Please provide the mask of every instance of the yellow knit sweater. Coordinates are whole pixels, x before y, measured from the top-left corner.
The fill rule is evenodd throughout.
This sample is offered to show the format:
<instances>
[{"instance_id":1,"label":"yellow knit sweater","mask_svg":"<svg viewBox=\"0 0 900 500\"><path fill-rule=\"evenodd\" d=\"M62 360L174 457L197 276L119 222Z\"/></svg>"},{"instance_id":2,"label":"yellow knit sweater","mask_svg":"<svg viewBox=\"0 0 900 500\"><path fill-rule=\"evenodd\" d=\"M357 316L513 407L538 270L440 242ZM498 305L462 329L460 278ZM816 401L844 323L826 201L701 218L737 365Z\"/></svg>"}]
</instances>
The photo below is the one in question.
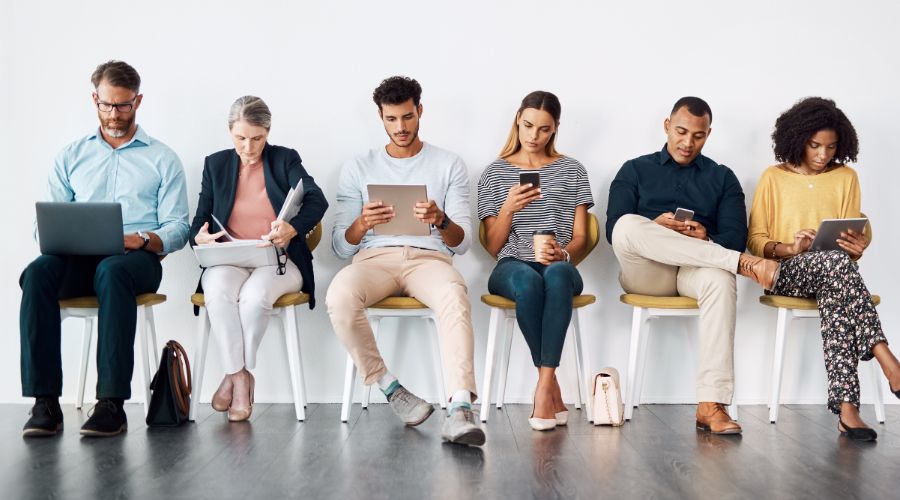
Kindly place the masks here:
<instances>
[{"instance_id":1,"label":"yellow knit sweater","mask_svg":"<svg viewBox=\"0 0 900 500\"><path fill-rule=\"evenodd\" d=\"M851 218L860 217L860 189L856 171L848 166L842 166L821 174L809 176L783 170L776 166L770 166L764 171L756 188L750 212L748 243L748 251L762 257L765 245L771 241L793 244L795 232L803 229L817 230L822 219Z\"/></svg>"}]
</instances>

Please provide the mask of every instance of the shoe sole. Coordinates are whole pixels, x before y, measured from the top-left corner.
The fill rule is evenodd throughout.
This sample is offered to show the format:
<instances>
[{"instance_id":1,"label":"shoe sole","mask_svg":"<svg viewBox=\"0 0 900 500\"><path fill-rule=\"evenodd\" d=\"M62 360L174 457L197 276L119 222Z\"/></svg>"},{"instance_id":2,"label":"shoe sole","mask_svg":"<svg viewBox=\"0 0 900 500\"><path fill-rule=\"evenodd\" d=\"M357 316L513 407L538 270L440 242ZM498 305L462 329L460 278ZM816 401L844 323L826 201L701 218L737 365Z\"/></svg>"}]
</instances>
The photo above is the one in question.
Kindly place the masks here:
<instances>
[{"instance_id":1,"label":"shoe sole","mask_svg":"<svg viewBox=\"0 0 900 500\"><path fill-rule=\"evenodd\" d=\"M727 429L723 431L713 432L709 426L703 424L697 423L696 428L698 430L706 432L715 435L737 435L742 433L742 429L739 428L735 429Z\"/></svg>"},{"instance_id":2,"label":"shoe sole","mask_svg":"<svg viewBox=\"0 0 900 500\"><path fill-rule=\"evenodd\" d=\"M55 429L51 430L47 429L35 428L23 429L22 437L51 437L57 435L63 428L63 423L58 423Z\"/></svg>"},{"instance_id":3,"label":"shoe sole","mask_svg":"<svg viewBox=\"0 0 900 500\"><path fill-rule=\"evenodd\" d=\"M450 437L442 436L444 441L455 444L461 444L473 446L482 446L486 442L484 431L479 429L480 430L471 430L456 436Z\"/></svg>"},{"instance_id":4,"label":"shoe sole","mask_svg":"<svg viewBox=\"0 0 900 500\"><path fill-rule=\"evenodd\" d=\"M429 405L429 410L420 420L412 422L404 422L407 427L414 427L419 425L428 419L432 415L434 411L434 407Z\"/></svg>"},{"instance_id":5,"label":"shoe sole","mask_svg":"<svg viewBox=\"0 0 900 500\"><path fill-rule=\"evenodd\" d=\"M112 437L123 433L127 431L127 424L123 424L118 430L114 431L107 432L92 430L81 429L80 434L86 437Z\"/></svg>"}]
</instances>

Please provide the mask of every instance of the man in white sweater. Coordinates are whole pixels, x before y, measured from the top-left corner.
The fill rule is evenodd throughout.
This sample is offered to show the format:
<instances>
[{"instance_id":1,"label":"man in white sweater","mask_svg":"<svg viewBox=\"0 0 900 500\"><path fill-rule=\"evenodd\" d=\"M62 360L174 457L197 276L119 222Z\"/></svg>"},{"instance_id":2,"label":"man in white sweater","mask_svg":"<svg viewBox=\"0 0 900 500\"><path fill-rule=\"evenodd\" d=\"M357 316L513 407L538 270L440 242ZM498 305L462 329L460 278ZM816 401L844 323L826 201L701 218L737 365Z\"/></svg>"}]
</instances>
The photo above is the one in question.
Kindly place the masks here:
<instances>
[{"instance_id":1,"label":"man in white sweater","mask_svg":"<svg viewBox=\"0 0 900 500\"><path fill-rule=\"evenodd\" d=\"M468 174L466 166L457 155L423 142L418 135L422 111L420 85L414 79L396 76L384 80L372 95L390 141L386 146L374 149L347 162L341 172L337 196L337 214L332 236L332 247L337 256L344 259L353 257L352 263L337 274L328 289L326 301L334 331L351 355L366 386L377 382L393 409L406 425L415 426L425 421L433 411L432 406L406 389L386 367L378 349L365 312L366 308L389 296L404 295L414 297L432 309L437 315L444 377L452 391L448 415L442 427L442 439L455 443L481 446L486 439L472 412L472 402L475 398L473 334L467 288L461 275L452 265L452 255L466 253L471 243L471 223L468 196ZM389 222L401 208L368 199L368 184L406 184L425 185L429 199L416 204L414 211L419 221L430 228L429 236L375 235L374 226Z\"/></svg>"}]
</instances>

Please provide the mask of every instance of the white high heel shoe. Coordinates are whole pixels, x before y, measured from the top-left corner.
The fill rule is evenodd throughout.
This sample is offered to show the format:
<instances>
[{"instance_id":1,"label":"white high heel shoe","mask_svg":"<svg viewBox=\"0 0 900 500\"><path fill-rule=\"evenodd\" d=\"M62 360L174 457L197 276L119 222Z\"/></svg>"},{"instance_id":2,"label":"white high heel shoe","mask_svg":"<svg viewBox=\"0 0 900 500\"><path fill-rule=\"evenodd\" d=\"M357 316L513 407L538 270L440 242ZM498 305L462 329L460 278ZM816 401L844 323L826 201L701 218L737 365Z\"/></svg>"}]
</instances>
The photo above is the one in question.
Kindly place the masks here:
<instances>
[{"instance_id":1,"label":"white high heel shoe","mask_svg":"<svg viewBox=\"0 0 900 500\"><path fill-rule=\"evenodd\" d=\"M555 413L555 417L556 425L561 426L566 426L568 421L569 411L565 409L564 411Z\"/></svg>"},{"instance_id":2,"label":"white high heel shoe","mask_svg":"<svg viewBox=\"0 0 900 500\"><path fill-rule=\"evenodd\" d=\"M533 399L532 416L528 420L529 424L533 430L542 431L551 430L555 428L557 424L557 418L551 418L550 419L544 418L534 418L534 396L533 394Z\"/></svg>"}]
</instances>

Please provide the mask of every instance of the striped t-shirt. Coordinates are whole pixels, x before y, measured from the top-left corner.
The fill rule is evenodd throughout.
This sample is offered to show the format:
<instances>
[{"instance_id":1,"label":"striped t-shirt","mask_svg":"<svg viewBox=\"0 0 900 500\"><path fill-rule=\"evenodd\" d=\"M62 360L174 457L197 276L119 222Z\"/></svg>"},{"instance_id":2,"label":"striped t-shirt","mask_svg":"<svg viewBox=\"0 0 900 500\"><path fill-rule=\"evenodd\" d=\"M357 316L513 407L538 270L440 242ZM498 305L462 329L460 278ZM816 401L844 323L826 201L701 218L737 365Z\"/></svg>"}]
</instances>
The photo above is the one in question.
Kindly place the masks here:
<instances>
[{"instance_id":1,"label":"striped t-shirt","mask_svg":"<svg viewBox=\"0 0 900 500\"><path fill-rule=\"evenodd\" d=\"M535 261L532 236L535 231L550 230L555 231L558 244L564 249L570 242L573 234L575 210L578 205L586 205L589 210L594 204L586 169L582 164L573 158L563 156L536 170L519 168L502 159L497 159L488 166L479 179L477 211L480 220L497 215L507 198L510 188L519 182L519 172L539 172L542 198L533 201L513 215L509 237L496 258L513 257L521 260Z\"/></svg>"}]
</instances>

